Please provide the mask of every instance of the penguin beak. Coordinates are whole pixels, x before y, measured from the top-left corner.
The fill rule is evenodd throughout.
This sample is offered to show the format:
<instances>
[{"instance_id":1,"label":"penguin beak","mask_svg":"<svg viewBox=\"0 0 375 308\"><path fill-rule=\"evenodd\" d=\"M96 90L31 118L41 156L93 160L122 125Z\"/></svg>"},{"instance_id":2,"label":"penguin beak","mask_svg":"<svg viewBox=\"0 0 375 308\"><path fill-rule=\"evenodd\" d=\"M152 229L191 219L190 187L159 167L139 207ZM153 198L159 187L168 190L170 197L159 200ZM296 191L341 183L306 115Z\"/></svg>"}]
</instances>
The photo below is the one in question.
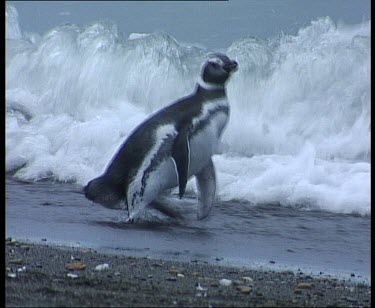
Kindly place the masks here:
<instances>
[{"instance_id":1,"label":"penguin beak","mask_svg":"<svg viewBox=\"0 0 375 308\"><path fill-rule=\"evenodd\" d=\"M224 66L223 69L229 73L235 71L237 71L238 67L238 63L234 60Z\"/></svg>"}]
</instances>

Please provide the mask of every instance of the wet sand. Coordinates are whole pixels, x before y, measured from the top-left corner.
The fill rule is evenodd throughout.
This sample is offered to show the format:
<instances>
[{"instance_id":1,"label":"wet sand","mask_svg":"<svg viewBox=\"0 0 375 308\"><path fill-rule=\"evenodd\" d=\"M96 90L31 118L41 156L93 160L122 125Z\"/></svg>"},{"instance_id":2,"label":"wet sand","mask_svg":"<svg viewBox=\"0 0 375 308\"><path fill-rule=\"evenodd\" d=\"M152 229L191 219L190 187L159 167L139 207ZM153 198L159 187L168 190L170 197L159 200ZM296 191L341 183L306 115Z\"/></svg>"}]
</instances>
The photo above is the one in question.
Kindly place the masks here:
<instances>
[{"instance_id":1,"label":"wet sand","mask_svg":"<svg viewBox=\"0 0 375 308\"><path fill-rule=\"evenodd\" d=\"M371 287L367 284L349 281L342 281L332 277L311 277L301 272L294 273L290 271L281 272L258 270L242 267L226 267L210 265L198 262L180 262L143 258L138 258L122 255L99 253L90 249L55 246L51 245L23 243L7 238L6 245L6 306L129 306L211 307L236 306L254 307L275 306L294 306L331 307L336 306L371 307Z\"/></svg>"}]
</instances>

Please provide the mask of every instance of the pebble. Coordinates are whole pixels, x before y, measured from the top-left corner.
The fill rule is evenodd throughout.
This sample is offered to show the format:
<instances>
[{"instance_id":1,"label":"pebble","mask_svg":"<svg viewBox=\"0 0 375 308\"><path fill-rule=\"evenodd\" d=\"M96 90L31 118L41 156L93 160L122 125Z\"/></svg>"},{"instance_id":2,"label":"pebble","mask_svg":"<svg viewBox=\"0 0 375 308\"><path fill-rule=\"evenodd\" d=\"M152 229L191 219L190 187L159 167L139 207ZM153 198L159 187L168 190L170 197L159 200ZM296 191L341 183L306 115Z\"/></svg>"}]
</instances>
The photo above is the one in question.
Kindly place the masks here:
<instances>
[{"instance_id":1,"label":"pebble","mask_svg":"<svg viewBox=\"0 0 375 308\"><path fill-rule=\"evenodd\" d=\"M250 277L245 276L241 278L243 279L242 280L246 282L253 282L253 279Z\"/></svg>"},{"instance_id":2,"label":"pebble","mask_svg":"<svg viewBox=\"0 0 375 308\"><path fill-rule=\"evenodd\" d=\"M312 284L308 283L299 283L296 288L297 289L310 289L312 288Z\"/></svg>"},{"instance_id":3,"label":"pebble","mask_svg":"<svg viewBox=\"0 0 375 308\"><path fill-rule=\"evenodd\" d=\"M26 267L24 266L22 268L18 268L17 271L17 272L21 272L26 270Z\"/></svg>"},{"instance_id":4,"label":"pebble","mask_svg":"<svg viewBox=\"0 0 375 308\"><path fill-rule=\"evenodd\" d=\"M275 301L273 300L266 300L268 301L264 302L264 306L267 307L275 307L277 306Z\"/></svg>"},{"instance_id":5,"label":"pebble","mask_svg":"<svg viewBox=\"0 0 375 308\"><path fill-rule=\"evenodd\" d=\"M238 289L241 293L248 294L252 291L252 288L248 286L240 285L242 286L237 286L237 291Z\"/></svg>"},{"instance_id":6,"label":"pebble","mask_svg":"<svg viewBox=\"0 0 375 308\"><path fill-rule=\"evenodd\" d=\"M200 284L201 283L197 283L196 289L199 291L203 291L207 290L207 288L203 288Z\"/></svg>"},{"instance_id":7,"label":"pebble","mask_svg":"<svg viewBox=\"0 0 375 308\"><path fill-rule=\"evenodd\" d=\"M357 299L350 297L346 297L345 300L352 303L356 303L357 301Z\"/></svg>"},{"instance_id":8,"label":"pebble","mask_svg":"<svg viewBox=\"0 0 375 308\"><path fill-rule=\"evenodd\" d=\"M169 281L175 281L178 279L175 277L167 277L166 280Z\"/></svg>"},{"instance_id":9,"label":"pebble","mask_svg":"<svg viewBox=\"0 0 375 308\"><path fill-rule=\"evenodd\" d=\"M228 274L238 274L238 271L228 271Z\"/></svg>"},{"instance_id":10,"label":"pebble","mask_svg":"<svg viewBox=\"0 0 375 308\"><path fill-rule=\"evenodd\" d=\"M67 277L69 277L73 279L78 278L78 275L76 274L69 273L68 272Z\"/></svg>"},{"instance_id":11,"label":"pebble","mask_svg":"<svg viewBox=\"0 0 375 308\"><path fill-rule=\"evenodd\" d=\"M87 248L89 249L84 249L80 250L80 252L85 254L90 253L97 253L97 251L91 248Z\"/></svg>"},{"instance_id":12,"label":"pebble","mask_svg":"<svg viewBox=\"0 0 375 308\"><path fill-rule=\"evenodd\" d=\"M9 246L13 246L18 242L13 238L10 237L6 239L8 241L7 245Z\"/></svg>"},{"instance_id":13,"label":"pebble","mask_svg":"<svg viewBox=\"0 0 375 308\"><path fill-rule=\"evenodd\" d=\"M288 271L284 271L280 272L280 274L285 275L289 275L294 276L294 272L293 271L287 270Z\"/></svg>"},{"instance_id":14,"label":"pebble","mask_svg":"<svg viewBox=\"0 0 375 308\"><path fill-rule=\"evenodd\" d=\"M16 278L16 274L14 273L7 273L7 276L11 278Z\"/></svg>"},{"instance_id":15,"label":"pebble","mask_svg":"<svg viewBox=\"0 0 375 308\"><path fill-rule=\"evenodd\" d=\"M219 281L219 283L220 285L225 286L230 286L232 283L232 281L228 279L224 279L226 278L222 279Z\"/></svg>"},{"instance_id":16,"label":"pebble","mask_svg":"<svg viewBox=\"0 0 375 308\"><path fill-rule=\"evenodd\" d=\"M86 266L83 262L70 262L72 263L67 263L65 266L66 269L71 270L83 270L87 267Z\"/></svg>"},{"instance_id":17,"label":"pebble","mask_svg":"<svg viewBox=\"0 0 375 308\"><path fill-rule=\"evenodd\" d=\"M173 266L172 266L169 271L169 273L173 274L177 274L180 272Z\"/></svg>"},{"instance_id":18,"label":"pebble","mask_svg":"<svg viewBox=\"0 0 375 308\"><path fill-rule=\"evenodd\" d=\"M234 286L242 285L243 283L243 281L239 280L233 280L232 282Z\"/></svg>"},{"instance_id":19,"label":"pebble","mask_svg":"<svg viewBox=\"0 0 375 308\"><path fill-rule=\"evenodd\" d=\"M105 263L103 264L97 265L95 268L96 271L100 271L104 270L109 269L109 264Z\"/></svg>"},{"instance_id":20,"label":"pebble","mask_svg":"<svg viewBox=\"0 0 375 308\"><path fill-rule=\"evenodd\" d=\"M177 276L178 277L182 278L186 276L182 275L184 274L178 273Z\"/></svg>"},{"instance_id":21,"label":"pebble","mask_svg":"<svg viewBox=\"0 0 375 308\"><path fill-rule=\"evenodd\" d=\"M164 265L164 263L153 263L152 266L157 267L163 267Z\"/></svg>"},{"instance_id":22,"label":"pebble","mask_svg":"<svg viewBox=\"0 0 375 308\"><path fill-rule=\"evenodd\" d=\"M21 259L15 259L7 261L12 264L18 264L19 265L23 263L23 260Z\"/></svg>"}]
</instances>

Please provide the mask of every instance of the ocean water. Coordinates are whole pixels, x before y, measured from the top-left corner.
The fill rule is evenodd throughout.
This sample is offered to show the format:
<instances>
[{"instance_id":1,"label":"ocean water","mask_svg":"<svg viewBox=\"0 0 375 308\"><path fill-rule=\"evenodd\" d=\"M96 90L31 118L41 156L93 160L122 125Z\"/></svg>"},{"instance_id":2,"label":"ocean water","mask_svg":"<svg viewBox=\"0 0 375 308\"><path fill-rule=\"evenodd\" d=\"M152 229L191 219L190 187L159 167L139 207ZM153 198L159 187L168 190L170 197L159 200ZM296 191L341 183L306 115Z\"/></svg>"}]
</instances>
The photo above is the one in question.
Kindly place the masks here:
<instances>
[{"instance_id":1,"label":"ocean water","mask_svg":"<svg viewBox=\"0 0 375 308\"><path fill-rule=\"evenodd\" d=\"M71 207L67 216L84 224L86 220L75 217L94 209L79 191L88 181L100 175L132 129L152 113L192 91L198 78L201 65L211 51L222 51L239 63L239 69L227 84L227 93L231 108L230 121L223 135L221 152L213 157L218 179L217 201L210 221L198 223L188 219L192 226L183 228L191 236L204 228L214 234L223 232L225 240L234 237L237 244L263 228L274 230L267 236L255 237L251 245L260 248L258 240L268 242L265 254L239 252L238 256L230 256L230 249L220 243L218 250L229 260L252 258L265 260L273 254L272 248L280 238L269 235L274 232L287 242L292 233L302 245L314 247L316 258L308 259L309 249L296 258L306 265L323 265L319 258L333 262L327 268L360 272L362 276L370 275L370 218L370 21L365 20L356 24L337 23L327 16L311 20L292 34L284 33L266 38L248 36L235 38L229 43L213 50L200 44L181 42L167 32L133 33L125 35L115 22L98 20L84 25L66 24L52 27L42 34L21 28L17 8L7 2L6 11L6 170L9 175L7 182L7 233L26 238L35 238L36 219L24 221L21 214L27 209L30 217L38 217L47 207L40 203L53 203L60 189L64 197L61 202L80 204L77 208ZM135 227L114 227L109 223L96 225L98 232L120 232L129 232L134 235L141 231ZM195 180L188 181L186 208L194 210ZM165 234L171 232L178 237L182 229L168 223L168 232L159 232L151 236L170 244ZM314 235L298 232L298 221L302 221L302 230L309 229ZM60 207L48 209L54 222ZM54 241L66 241L62 231L54 235ZM118 210L107 214L117 225ZM269 219L267 223L253 223L255 216ZM179 204L173 190L167 202ZM348 256L345 262L334 263L343 253ZM40 201L47 187L54 192ZM283 263L298 262L286 254ZM17 196L27 186L27 198ZM191 213L176 205L187 217ZM141 230L151 235L151 229ZM94 210L103 213L97 205ZM120 248L121 242L112 245ZM239 227L236 220L243 222Z\"/></svg>"}]
</instances>

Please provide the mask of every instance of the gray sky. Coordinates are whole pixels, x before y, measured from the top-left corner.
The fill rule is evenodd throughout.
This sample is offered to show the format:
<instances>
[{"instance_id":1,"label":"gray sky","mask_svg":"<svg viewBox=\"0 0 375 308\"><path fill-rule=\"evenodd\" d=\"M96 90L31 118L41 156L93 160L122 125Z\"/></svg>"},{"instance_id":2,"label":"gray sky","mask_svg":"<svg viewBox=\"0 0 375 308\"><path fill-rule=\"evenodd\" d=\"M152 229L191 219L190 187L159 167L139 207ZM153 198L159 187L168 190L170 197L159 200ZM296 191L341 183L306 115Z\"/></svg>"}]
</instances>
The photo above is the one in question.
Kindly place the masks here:
<instances>
[{"instance_id":1,"label":"gray sky","mask_svg":"<svg viewBox=\"0 0 375 308\"><path fill-rule=\"evenodd\" d=\"M370 0L231 0L222 2L216 1L99 1L94 2L86 1L10 1L18 10L21 29L42 34L55 26L66 23L73 23L81 26L99 20L111 20L117 24L120 31L126 36L133 32L142 33L150 33L158 30L167 32L181 42L198 43L210 48L221 47L228 47L234 40L250 36L254 36L263 38L275 36L281 33L295 34L301 27L309 24L311 20L321 17L329 16L336 22L341 22L352 24L370 19Z\"/></svg>"}]
</instances>

